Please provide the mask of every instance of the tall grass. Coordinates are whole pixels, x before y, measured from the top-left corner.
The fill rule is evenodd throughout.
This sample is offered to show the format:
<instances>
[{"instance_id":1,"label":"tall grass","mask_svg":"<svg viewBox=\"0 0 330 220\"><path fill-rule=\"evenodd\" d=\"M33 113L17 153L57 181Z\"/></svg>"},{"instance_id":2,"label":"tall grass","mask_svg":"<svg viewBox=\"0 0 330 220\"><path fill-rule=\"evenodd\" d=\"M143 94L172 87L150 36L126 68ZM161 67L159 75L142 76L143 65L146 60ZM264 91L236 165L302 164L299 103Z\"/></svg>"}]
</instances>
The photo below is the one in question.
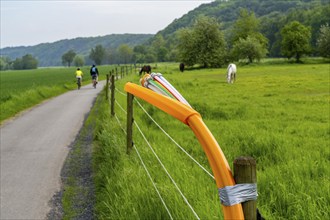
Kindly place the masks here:
<instances>
[{"instance_id":1,"label":"tall grass","mask_svg":"<svg viewBox=\"0 0 330 220\"><path fill-rule=\"evenodd\" d=\"M239 67L237 81L233 84L227 84L225 78L225 69L193 70L179 73L177 66L167 64L157 66L156 72L161 72L183 95L202 116L204 121L212 132L225 154L230 165L237 156L248 155L257 159L258 189L258 207L265 219L330 219L329 162L330 158L329 143L330 130L329 81L328 64L298 65L294 64L249 66ZM127 156L126 151L125 135L115 118L110 116L108 103L104 102L98 119L100 127L96 137L99 144L95 147L95 159L97 202L96 210L100 219L169 219L167 212L142 166L135 149ZM196 212L201 219L222 219L221 209L215 182L172 143L135 104L134 119L140 126L153 148ZM141 155L170 212L174 219L194 219L194 215L175 189L135 127L134 130L134 143ZM190 129L185 125L147 103L139 100L149 113L178 143L206 168L210 170L205 154ZM136 75L116 82L116 86L121 92L126 81L139 82ZM116 114L125 130L126 116L116 105ZM126 108L126 97L116 93L116 101Z\"/></svg>"}]
</instances>

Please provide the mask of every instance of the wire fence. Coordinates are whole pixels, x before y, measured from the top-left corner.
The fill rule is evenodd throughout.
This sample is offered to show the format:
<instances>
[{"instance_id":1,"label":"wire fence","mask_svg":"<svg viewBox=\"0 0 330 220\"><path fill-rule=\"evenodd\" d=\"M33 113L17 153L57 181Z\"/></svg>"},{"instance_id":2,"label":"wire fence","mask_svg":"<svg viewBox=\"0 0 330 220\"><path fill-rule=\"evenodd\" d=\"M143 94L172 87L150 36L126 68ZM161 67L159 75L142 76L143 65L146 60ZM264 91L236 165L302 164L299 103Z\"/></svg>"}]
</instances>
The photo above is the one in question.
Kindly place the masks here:
<instances>
[{"instance_id":1,"label":"wire fence","mask_svg":"<svg viewBox=\"0 0 330 220\"><path fill-rule=\"evenodd\" d=\"M142 130L136 121L134 121L134 124L137 129L147 145L160 165L179 193L196 218L196 219L200 219L198 215L192 206L189 202L185 195L184 195L176 182L170 174L168 170L165 166L146 137ZM199 163L192 156L188 154L186 150L175 141L150 115L143 107L139 101L135 99L135 101L138 105L143 111L163 133L164 134L182 151L195 163L207 174L212 178L214 179L214 177ZM143 159L140 154L138 150L138 147L135 143L133 147L137 153L140 160L145 170L162 202L170 217L172 220L172 216L169 211L163 197L161 195L148 170ZM127 111L123 108L117 100L116 104L123 113L127 114ZM126 134L126 132L122 125L123 124L116 115L115 117L118 122L125 134ZM127 95L117 89L115 90L121 95L125 96Z\"/></svg>"},{"instance_id":2,"label":"wire fence","mask_svg":"<svg viewBox=\"0 0 330 220\"><path fill-rule=\"evenodd\" d=\"M174 179L160 158L157 154L144 133L143 132L138 123L134 119L133 123L139 132L145 143L149 148L153 155L156 159L178 192L197 220L201 218L198 215L195 210L189 202L187 198L183 193ZM213 180L215 179L213 175L204 167L191 155L172 137L165 130L148 112L138 100L134 98L134 102L142 111L162 133L164 135L181 151L195 164L207 175ZM157 186L151 173L146 165L147 164L144 160L139 151L139 147L135 143L132 147L137 154L142 166L144 169L159 198L170 218L173 219L165 200ZM131 68L122 68L123 72L119 76L118 72L115 76L116 70L109 71L112 76L112 80L109 78L107 78L107 92L110 89L113 96L116 94L127 97L127 94L116 88L114 84L114 77L116 77L116 80L120 79L127 75L129 70L132 74L132 65ZM119 125L123 132L127 135L127 131L123 125L127 121L121 121L117 115L118 114L111 113L116 119ZM112 104L117 106L122 113L127 115L127 111L114 97L111 99L114 99ZM114 108L112 105L112 110ZM108 93L107 98L108 100Z\"/></svg>"}]
</instances>

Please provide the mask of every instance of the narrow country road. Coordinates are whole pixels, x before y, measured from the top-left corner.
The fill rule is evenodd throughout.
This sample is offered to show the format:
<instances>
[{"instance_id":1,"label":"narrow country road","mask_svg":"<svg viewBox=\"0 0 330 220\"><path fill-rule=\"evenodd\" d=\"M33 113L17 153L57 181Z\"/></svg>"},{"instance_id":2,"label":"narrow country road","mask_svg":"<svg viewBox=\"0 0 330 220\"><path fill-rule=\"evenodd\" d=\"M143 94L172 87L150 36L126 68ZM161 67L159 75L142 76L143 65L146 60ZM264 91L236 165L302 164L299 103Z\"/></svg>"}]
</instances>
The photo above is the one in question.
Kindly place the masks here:
<instances>
[{"instance_id":1,"label":"narrow country road","mask_svg":"<svg viewBox=\"0 0 330 220\"><path fill-rule=\"evenodd\" d=\"M0 174L1 180L0 188L1 192L0 220L9 219L31 219L35 220L40 219L45 219L50 209L49 202L54 194L60 190L61 183L60 176L61 169L69 150L68 146L73 142L81 127L85 117L89 112L97 95L103 87L103 83L99 82L97 89L92 88L91 84L81 88L80 90L71 91L45 102L26 112L17 118L5 124L1 127L1 151L0 155L1 165L1 170Z\"/></svg>"}]
</instances>

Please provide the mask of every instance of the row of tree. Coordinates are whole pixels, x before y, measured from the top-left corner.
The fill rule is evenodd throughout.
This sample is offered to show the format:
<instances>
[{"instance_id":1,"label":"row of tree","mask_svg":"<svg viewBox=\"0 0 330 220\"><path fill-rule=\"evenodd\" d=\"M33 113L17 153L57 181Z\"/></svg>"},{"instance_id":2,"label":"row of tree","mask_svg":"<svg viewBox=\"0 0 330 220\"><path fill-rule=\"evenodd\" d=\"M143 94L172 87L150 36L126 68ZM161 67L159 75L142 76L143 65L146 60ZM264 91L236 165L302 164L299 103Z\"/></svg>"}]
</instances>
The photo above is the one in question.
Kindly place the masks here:
<instances>
[{"instance_id":1,"label":"row of tree","mask_svg":"<svg viewBox=\"0 0 330 220\"><path fill-rule=\"evenodd\" d=\"M205 67L211 66L216 67L232 61L241 61L251 63L267 56L268 52L268 40L260 31L260 22L255 16L253 12L242 9L238 18L234 24L232 30L231 37L228 42L225 41L224 36L220 29L220 25L215 19L204 16L199 17L191 28L180 29L179 33L178 56L180 60L189 65L199 64ZM293 58L299 63L302 55L308 55L312 52L311 39L311 32L310 28L305 26L296 20L287 24L280 30L281 38L281 47L280 45L281 54L289 59ZM319 38L317 40L317 50L321 56L330 58L330 28L327 23L320 28Z\"/></svg>"},{"instance_id":2,"label":"row of tree","mask_svg":"<svg viewBox=\"0 0 330 220\"><path fill-rule=\"evenodd\" d=\"M30 54L26 54L20 58L16 58L16 59L12 61L7 57L0 57L0 70L21 70L34 69L38 68L38 60Z\"/></svg>"},{"instance_id":3,"label":"row of tree","mask_svg":"<svg viewBox=\"0 0 330 220\"><path fill-rule=\"evenodd\" d=\"M219 67L229 62L238 61L250 63L257 61L265 57L269 54L269 39L264 36L261 32L260 20L256 17L254 13L242 8L240 13L231 30L230 37L226 40L222 31L220 23L214 18L209 17L202 15L197 17L194 23L191 27L183 28L176 32L172 42L166 41L160 33L156 35L149 44L139 45L132 48L125 44L120 45L117 49L107 49L100 45L92 48L88 57L84 57L76 54L73 49L62 55L62 61L64 65L69 66L73 63L77 66L82 66L87 59L98 65L106 63L109 64L121 63L125 64L130 63L146 63L170 61L184 62L187 66L192 66L195 64L205 67ZM289 59L294 58L296 62L300 62L302 56L309 55L313 51L317 51L320 56L330 58L330 29L329 24L322 25L320 29L316 44L316 48L312 48L311 39L311 28L302 24L297 21L293 21L286 24L280 31L280 49L281 55Z\"/></svg>"}]
</instances>

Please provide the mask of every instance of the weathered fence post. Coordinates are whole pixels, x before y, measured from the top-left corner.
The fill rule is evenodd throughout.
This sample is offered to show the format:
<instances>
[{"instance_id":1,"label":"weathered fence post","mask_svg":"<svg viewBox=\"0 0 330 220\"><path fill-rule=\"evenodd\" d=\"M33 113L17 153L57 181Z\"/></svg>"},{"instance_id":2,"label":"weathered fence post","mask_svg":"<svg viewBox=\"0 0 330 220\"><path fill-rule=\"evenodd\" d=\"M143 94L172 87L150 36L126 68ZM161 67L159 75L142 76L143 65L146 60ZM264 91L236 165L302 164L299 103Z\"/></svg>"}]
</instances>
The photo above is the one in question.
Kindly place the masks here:
<instances>
[{"instance_id":1,"label":"weathered fence post","mask_svg":"<svg viewBox=\"0 0 330 220\"><path fill-rule=\"evenodd\" d=\"M234 177L236 184L252 183L256 183L257 182L256 169L256 162L254 158L250 157L242 157L244 156L237 158L234 160ZM255 220L257 219L257 215L256 200L250 200L252 201L247 201L242 203L242 206L244 215L244 219L249 220Z\"/></svg>"},{"instance_id":2,"label":"weathered fence post","mask_svg":"<svg viewBox=\"0 0 330 220\"><path fill-rule=\"evenodd\" d=\"M114 108L115 100L115 82L114 77L116 76L112 75L111 76L111 115L114 116L115 114Z\"/></svg>"},{"instance_id":3,"label":"weathered fence post","mask_svg":"<svg viewBox=\"0 0 330 220\"><path fill-rule=\"evenodd\" d=\"M132 130L133 122L133 103L134 95L130 94L132 93L127 93L127 154L129 154L133 146L133 140L132 136L133 132Z\"/></svg>"},{"instance_id":4,"label":"weathered fence post","mask_svg":"<svg viewBox=\"0 0 330 220\"><path fill-rule=\"evenodd\" d=\"M107 74L106 77L106 100L108 100L109 86L109 74Z\"/></svg>"}]
</instances>

